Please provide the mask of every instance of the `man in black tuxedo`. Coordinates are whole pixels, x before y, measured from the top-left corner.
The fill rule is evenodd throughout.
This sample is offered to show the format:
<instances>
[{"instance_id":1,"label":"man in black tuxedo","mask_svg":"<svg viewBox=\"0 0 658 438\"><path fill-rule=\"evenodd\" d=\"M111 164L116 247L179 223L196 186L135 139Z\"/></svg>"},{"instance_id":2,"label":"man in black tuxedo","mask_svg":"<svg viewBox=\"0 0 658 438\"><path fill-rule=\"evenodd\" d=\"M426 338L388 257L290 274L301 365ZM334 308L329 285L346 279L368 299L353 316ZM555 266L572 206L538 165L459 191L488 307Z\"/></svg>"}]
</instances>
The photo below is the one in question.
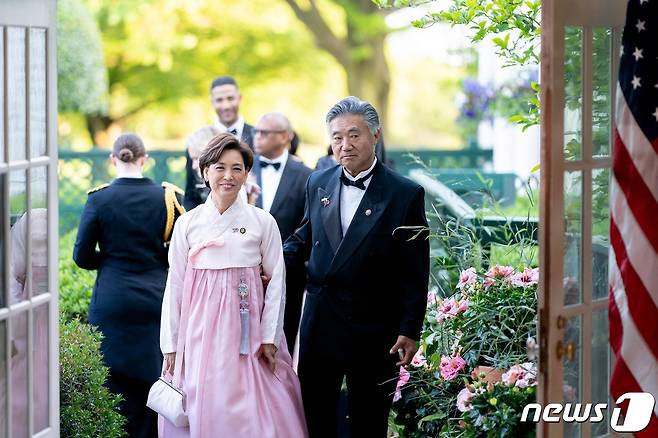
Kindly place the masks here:
<instances>
[{"instance_id":1,"label":"man in black tuxedo","mask_svg":"<svg viewBox=\"0 0 658 438\"><path fill-rule=\"evenodd\" d=\"M388 169L375 156L375 145L380 135L379 117L371 104L349 96L338 103L327 113L326 122L333 151L339 165L312 174L306 186L306 207L302 224L284 244L284 254L288 270L308 261L307 293L300 329L300 352L298 369L310 437L336 437L338 397L344 376L347 382L350 435L354 437L386 437L387 421L400 365L408 365L415 354L425 312L429 275L429 247L422 187Z\"/></svg>"},{"instance_id":2,"label":"man in black tuxedo","mask_svg":"<svg viewBox=\"0 0 658 438\"><path fill-rule=\"evenodd\" d=\"M256 201L256 206L268 211L276 220L281 234L282 241L286 240L300 224L304 215L305 189L306 182L312 170L293 157L288 150L293 134L290 122L282 113L269 113L262 116L254 129L254 147L256 153L252 172L261 191ZM289 349L292 354L299 324L306 274L305 266L301 265L287 270L287 278L286 305L284 319L284 330Z\"/></svg>"},{"instance_id":3,"label":"man in black tuxedo","mask_svg":"<svg viewBox=\"0 0 658 438\"><path fill-rule=\"evenodd\" d=\"M200 145L189 145L191 139L198 137L198 133L203 130L210 130L217 134L227 132L231 133L253 148L253 138L252 134L253 126L247 124L239 114L239 108L241 100L241 96L236 80L230 76L220 76L213 80L210 87L210 93L211 103L218 117L217 123L200 129L191 135L186 146L186 182L184 202L184 207L189 210L204 202L209 191L195 166L195 162L200 152Z\"/></svg>"}]
</instances>

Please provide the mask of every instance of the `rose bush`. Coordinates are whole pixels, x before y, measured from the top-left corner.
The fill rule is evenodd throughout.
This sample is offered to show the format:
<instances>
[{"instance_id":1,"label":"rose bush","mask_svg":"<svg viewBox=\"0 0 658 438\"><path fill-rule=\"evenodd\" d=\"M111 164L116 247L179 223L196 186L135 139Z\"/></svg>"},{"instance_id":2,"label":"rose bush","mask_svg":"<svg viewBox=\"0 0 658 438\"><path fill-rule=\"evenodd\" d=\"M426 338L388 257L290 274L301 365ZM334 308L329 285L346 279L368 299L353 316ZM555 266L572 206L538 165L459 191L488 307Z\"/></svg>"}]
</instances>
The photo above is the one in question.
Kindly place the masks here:
<instances>
[{"instance_id":1,"label":"rose bush","mask_svg":"<svg viewBox=\"0 0 658 438\"><path fill-rule=\"evenodd\" d=\"M453 295L442 299L432 290L428 295L427 310L420 348L407 370L401 369L394 403L396 431L403 437L433 437L440 436L479 437L534 436L534 424L519 422L524 405L535 400L537 371L536 366L536 320L538 269L525 267L517 270L512 267L497 265L482 273L471 267L460 273Z\"/></svg>"}]
</instances>

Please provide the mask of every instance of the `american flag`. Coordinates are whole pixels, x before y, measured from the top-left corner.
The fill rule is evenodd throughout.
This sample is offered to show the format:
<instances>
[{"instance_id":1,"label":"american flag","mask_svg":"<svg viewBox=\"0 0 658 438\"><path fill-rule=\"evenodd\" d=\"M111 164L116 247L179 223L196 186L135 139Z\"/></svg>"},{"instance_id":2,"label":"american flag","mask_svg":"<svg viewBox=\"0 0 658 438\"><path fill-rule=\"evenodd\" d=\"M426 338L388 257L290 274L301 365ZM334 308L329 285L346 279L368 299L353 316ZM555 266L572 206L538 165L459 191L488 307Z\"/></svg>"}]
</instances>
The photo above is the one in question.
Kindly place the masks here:
<instances>
[{"instance_id":1,"label":"american flag","mask_svg":"<svg viewBox=\"0 0 658 438\"><path fill-rule=\"evenodd\" d=\"M616 102L612 172L610 191L610 294L609 307L610 341L616 360L610 386L613 400L627 392L649 392L658 400L658 0L629 0L623 34ZM636 437L658 437L658 403L649 426L641 432L636 433Z\"/></svg>"}]
</instances>

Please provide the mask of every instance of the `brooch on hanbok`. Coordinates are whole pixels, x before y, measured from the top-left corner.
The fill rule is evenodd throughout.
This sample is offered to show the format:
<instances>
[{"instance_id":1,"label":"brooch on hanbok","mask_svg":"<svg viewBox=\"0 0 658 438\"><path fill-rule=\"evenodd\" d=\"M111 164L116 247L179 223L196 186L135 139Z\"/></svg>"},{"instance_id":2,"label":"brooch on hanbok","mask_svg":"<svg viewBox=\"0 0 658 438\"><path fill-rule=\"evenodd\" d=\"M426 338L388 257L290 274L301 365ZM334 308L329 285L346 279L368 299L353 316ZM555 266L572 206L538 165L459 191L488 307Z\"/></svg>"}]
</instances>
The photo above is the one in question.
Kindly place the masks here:
<instances>
[{"instance_id":1,"label":"brooch on hanbok","mask_svg":"<svg viewBox=\"0 0 658 438\"><path fill-rule=\"evenodd\" d=\"M240 355L249 355L249 301L248 303L249 293L248 287L244 277L244 273L242 273L240 279L238 287L238 294L240 298L240 324L241 328L240 349Z\"/></svg>"}]
</instances>

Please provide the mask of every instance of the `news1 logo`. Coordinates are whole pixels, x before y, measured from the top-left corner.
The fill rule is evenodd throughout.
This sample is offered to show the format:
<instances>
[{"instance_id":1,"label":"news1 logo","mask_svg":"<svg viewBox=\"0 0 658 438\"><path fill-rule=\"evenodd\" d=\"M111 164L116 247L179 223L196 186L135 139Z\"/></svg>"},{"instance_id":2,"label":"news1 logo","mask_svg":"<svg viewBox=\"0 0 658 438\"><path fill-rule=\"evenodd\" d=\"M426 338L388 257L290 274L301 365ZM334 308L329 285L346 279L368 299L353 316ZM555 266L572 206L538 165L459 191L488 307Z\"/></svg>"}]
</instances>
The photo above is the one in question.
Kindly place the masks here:
<instances>
[{"instance_id":1,"label":"news1 logo","mask_svg":"<svg viewBox=\"0 0 658 438\"><path fill-rule=\"evenodd\" d=\"M608 407L606 403L593 404L589 403L583 404L579 403L573 404L550 403L543 407L537 403L532 403L525 406L521 418L522 423L528 421L537 422L541 420L549 423L563 421L569 423L580 423L588 421L595 423L603 421L605 417L604 412ZM613 409L610 424L611 428L617 432L639 432L647 427L651 419L655 404L655 399L652 394L644 392L630 392L622 395L615 402L617 406L628 400L629 404L627 411L622 423L620 425L621 409L617 407ZM533 411L532 418L528 420L531 411Z\"/></svg>"}]
</instances>

